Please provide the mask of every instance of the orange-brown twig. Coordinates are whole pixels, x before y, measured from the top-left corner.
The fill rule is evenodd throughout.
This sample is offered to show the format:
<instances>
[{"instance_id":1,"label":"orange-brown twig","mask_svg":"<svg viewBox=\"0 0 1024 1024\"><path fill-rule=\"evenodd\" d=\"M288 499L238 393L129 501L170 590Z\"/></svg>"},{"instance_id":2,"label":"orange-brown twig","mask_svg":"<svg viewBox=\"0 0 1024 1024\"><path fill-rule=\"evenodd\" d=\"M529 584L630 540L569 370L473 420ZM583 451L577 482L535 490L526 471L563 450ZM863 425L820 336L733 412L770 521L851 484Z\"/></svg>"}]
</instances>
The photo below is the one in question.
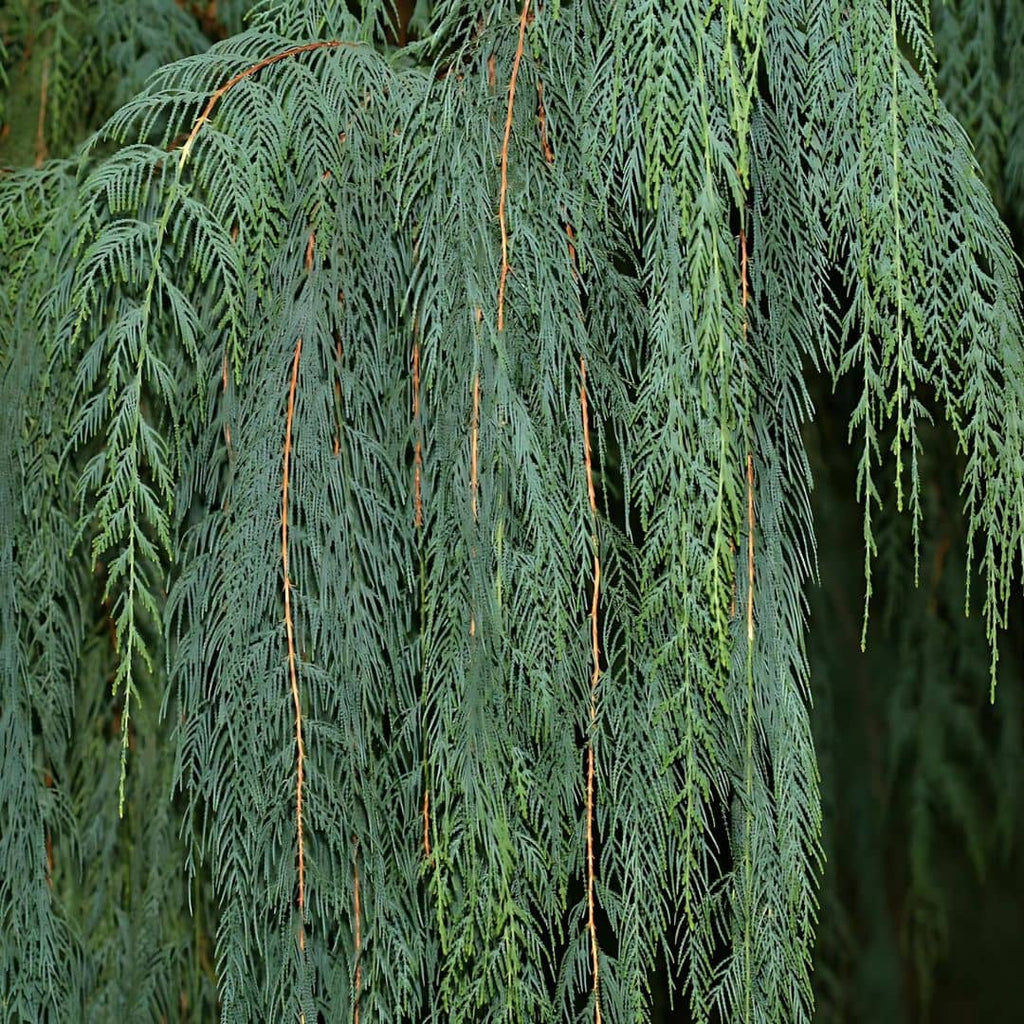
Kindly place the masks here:
<instances>
[{"instance_id":1,"label":"orange-brown twig","mask_svg":"<svg viewBox=\"0 0 1024 1024\"><path fill-rule=\"evenodd\" d=\"M222 393L226 394L228 386L228 358L227 347L225 344L222 360ZM230 453L232 442L230 423L225 423L224 430L225 441Z\"/></svg>"},{"instance_id":2,"label":"orange-brown twig","mask_svg":"<svg viewBox=\"0 0 1024 1024\"><path fill-rule=\"evenodd\" d=\"M300 336L295 347L287 410L283 470L281 547L284 581L284 602L290 684L294 707L297 775L296 788L296 816L298 871L298 908L303 922L300 926L300 947L305 947L304 915L305 911L305 880L303 815L302 811L304 772L304 748L302 730L302 715L298 681L293 618L290 594L291 587L288 538L289 508L290 464L292 445L292 432L298 373L302 344Z\"/></svg>"},{"instance_id":3,"label":"orange-brown twig","mask_svg":"<svg viewBox=\"0 0 1024 1024\"><path fill-rule=\"evenodd\" d=\"M478 473L479 418L480 412L480 378L478 370L474 375L473 388L473 410L471 428L471 491L472 509L474 520L478 520L478 490L479 486Z\"/></svg>"},{"instance_id":4,"label":"orange-brown twig","mask_svg":"<svg viewBox=\"0 0 1024 1024\"><path fill-rule=\"evenodd\" d=\"M354 929L355 963L356 961L354 984L354 1024L359 1024L360 1016L361 972L361 896L358 863L358 839L354 837L355 849L353 856L354 893Z\"/></svg>"},{"instance_id":5,"label":"orange-brown twig","mask_svg":"<svg viewBox=\"0 0 1024 1024\"><path fill-rule=\"evenodd\" d=\"M229 374L228 343L226 342L224 347L222 361L222 394L226 394L228 388ZM230 423L225 423L224 430L225 442L230 453L232 442ZM233 243L237 242L239 231L239 227L237 223L232 227L231 238Z\"/></svg>"},{"instance_id":6,"label":"orange-brown twig","mask_svg":"<svg viewBox=\"0 0 1024 1024\"><path fill-rule=\"evenodd\" d=\"M431 849L429 828L430 824L429 797L429 789L425 788L424 792L423 809L423 843L425 856L429 858L431 854Z\"/></svg>"},{"instance_id":7,"label":"orange-brown twig","mask_svg":"<svg viewBox=\"0 0 1024 1024\"><path fill-rule=\"evenodd\" d=\"M741 300L743 309L745 314L748 305L749 298L748 257L747 240L745 232L741 229L739 235L741 255ZM744 314L743 332L745 337L748 331L748 318Z\"/></svg>"},{"instance_id":8,"label":"orange-brown twig","mask_svg":"<svg viewBox=\"0 0 1024 1024\"><path fill-rule=\"evenodd\" d=\"M471 426L471 502L474 521L478 520L478 491L479 487L478 470L479 427L480 405L480 376L478 370L474 373L473 388L473 410ZM475 636L476 631L475 622L475 617L471 608L470 623L470 637Z\"/></svg>"},{"instance_id":9,"label":"orange-brown twig","mask_svg":"<svg viewBox=\"0 0 1024 1024\"><path fill-rule=\"evenodd\" d=\"M586 358L580 357L581 380L580 396L584 442L584 454L588 494L592 518L593 572L593 588L590 615L591 622L592 668L590 691L590 736L587 749L586 824L588 929L590 944L595 1013L595 1024L602 1024L599 972L599 952L596 916L594 848L595 798L595 769L594 732L596 725L597 689L600 673L599 618L598 620L601 569L598 551L596 519L597 515L596 494L593 479L586 383Z\"/></svg>"},{"instance_id":10,"label":"orange-brown twig","mask_svg":"<svg viewBox=\"0 0 1024 1024\"><path fill-rule=\"evenodd\" d=\"M480 378L479 369L474 372L473 387L473 408L471 426L471 495L472 509L474 520L478 520L478 456L479 434L480 400ZM475 323L478 332L482 319L482 311L478 306L475 310Z\"/></svg>"},{"instance_id":11,"label":"orange-brown twig","mask_svg":"<svg viewBox=\"0 0 1024 1024\"><path fill-rule=\"evenodd\" d=\"M340 378L336 378L334 386L336 413L336 417L334 438L333 445L333 453L336 458L340 453L341 414L342 398ZM342 349L341 338L336 338L336 352L337 364L340 370L342 359Z\"/></svg>"},{"instance_id":12,"label":"orange-brown twig","mask_svg":"<svg viewBox=\"0 0 1024 1024\"><path fill-rule=\"evenodd\" d=\"M537 84L538 108L538 120L540 128L541 144L542 151L546 162L550 165L554 162L554 152L547 133L547 128L546 111L543 100L543 81L538 79Z\"/></svg>"},{"instance_id":13,"label":"orange-brown twig","mask_svg":"<svg viewBox=\"0 0 1024 1024\"><path fill-rule=\"evenodd\" d=\"M518 41L509 82L507 110L501 154L501 179L499 199L499 221L501 236L501 269L499 281L497 328L499 332L503 331L504 323L504 299L509 268L508 253L508 235L506 215L506 203L508 187L508 173L509 151L516 84L525 44L525 33L529 15L530 0L524 0L520 17Z\"/></svg>"},{"instance_id":14,"label":"orange-brown twig","mask_svg":"<svg viewBox=\"0 0 1024 1024\"><path fill-rule=\"evenodd\" d=\"M422 460L422 435L420 420L420 351L417 339L413 344L412 363L413 386L412 405L412 412L416 433L414 447L414 494L415 510L414 525L418 528L423 527L423 511L421 486Z\"/></svg>"},{"instance_id":15,"label":"orange-brown twig","mask_svg":"<svg viewBox=\"0 0 1024 1024\"><path fill-rule=\"evenodd\" d=\"M748 565L747 628L748 644L752 644L754 637L754 616L753 612L754 590L754 532L755 528L754 493L754 470L752 453L747 452L747 500L748 522L748 544L747 559Z\"/></svg>"},{"instance_id":16,"label":"orange-brown twig","mask_svg":"<svg viewBox=\"0 0 1024 1024\"><path fill-rule=\"evenodd\" d=\"M583 422L585 462L588 492L588 499L590 504L592 515L596 516L597 512L596 493L593 480L588 410L586 387L586 364L585 359L582 355L580 359L581 375L581 387L580 394Z\"/></svg>"},{"instance_id":17,"label":"orange-brown twig","mask_svg":"<svg viewBox=\"0 0 1024 1024\"><path fill-rule=\"evenodd\" d=\"M748 644L753 644L754 630L753 602L754 598L754 532L755 528L754 511L754 478L753 455L749 450L747 456L747 492L748 536L747 565L748 575L747 614L747 628ZM749 300L748 253L746 233L742 229L739 233L741 269L741 301L744 312L743 331L744 339L748 335L749 319L746 314Z\"/></svg>"},{"instance_id":18,"label":"orange-brown twig","mask_svg":"<svg viewBox=\"0 0 1024 1024\"><path fill-rule=\"evenodd\" d=\"M554 151L547 132L547 121L546 110L543 100L543 81L538 79L537 85L538 103L538 120L540 128L541 147L546 163L550 166L554 161ZM574 282L578 282L578 277L574 230L571 223L566 222L565 227L570 263L570 268Z\"/></svg>"},{"instance_id":19,"label":"orange-brown twig","mask_svg":"<svg viewBox=\"0 0 1024 1024\"><path fill-rule=\"evenodd\" d=\"M423 510L421 484L422 462L422 427L420 419L420 350L415 319L413 327L414 339L412 357L412 374L413 378L412 411L415 430L414 467L414 492L415 510L414 525L417 530L423 530ZM430 811L429 807L430 795L425 758L424 765L424 792L422 809L423 827L423 843L424 855L428 860L431 852L430 841Z\"/></svg>"},{"instance_id":20,"label":"orange-brown twig","mask_svg":"<svg viewBox=\"0 0 1024 1024\"><path fill-rule=\"evenodd\" d=\"M179 162L179 168L183 167L189 156L197 135L212 113L213 109L222 97L237 84L266 67L301 53L326 48L337 48L343 46L357 47L358 43L336 40L312 42L300 45L262 59L231 78L214 92L184 142Z\"/></svg>"},{"instance_id":21,"label":"orange-brown twig","mask_svg":"<svg viewBox=\"0 0 1024 1024\"><path fill-rule=\"evenodd\" d=\"M729 616L730 622L735 618L737 611L738 578L733 577ZM734 559L736 552L736 543L731 536L729 540L730 557Z\"/></svg>"},{"instance_id":22,"label":"orange-brown twig","mask_svg":"<svg viewBox=\"0 0 1024 1024\"><path fill-rule=\"evenodd\" d=\"M315 232L310 232L307 242L304 265L307 273L311 271L313 266L314 253L315 249Z\"/></svg>"}]
</instances>

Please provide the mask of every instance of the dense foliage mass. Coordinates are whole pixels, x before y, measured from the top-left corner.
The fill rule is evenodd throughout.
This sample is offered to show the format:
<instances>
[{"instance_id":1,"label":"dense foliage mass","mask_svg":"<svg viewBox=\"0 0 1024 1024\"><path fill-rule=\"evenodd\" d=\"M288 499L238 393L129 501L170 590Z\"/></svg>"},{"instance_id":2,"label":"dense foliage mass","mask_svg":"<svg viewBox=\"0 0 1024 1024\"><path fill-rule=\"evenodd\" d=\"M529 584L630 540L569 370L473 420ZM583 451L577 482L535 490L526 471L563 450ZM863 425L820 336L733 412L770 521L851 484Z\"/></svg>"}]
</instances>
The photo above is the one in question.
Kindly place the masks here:
<instances>
[{"instance_id":1,"label":"dense foliage mass","mask_svg":"<svg viewBox=\"0 0 1024 1024\"><path fill-rule=\"evenodd\" d=\"M1020 117L998 99L1024 72L1024 20L1014 3L948 3L935 16L917 0L678 0L365 3L10 0L0 5L3 141L0 175L0 999L7 1020L645 1021L667 1012L696 1021L805 1022L817 1004L835 1019L900 1019L900 998L850 952L878 908L840 909L850 817L870 818L871 790L844 816L834 726L858 728L849 689L824 684L812 743L807 585L824 569L819 621L845 615L860 642L880 615L895 637L875 670L891 684L887 763L914 780L886 806L906 820L907 919L921 1002L947 939L933 837L951 822L980 866L1015 835L1013 798L991 817L983 805L1019 755L1019 727L987 738L970 710L995 682L1024 540L1024 347L1018 267L996 201L1011 220L1024 178ZM827 585L852 549L864 603ZM812 463L827 492L860 499L853 516L836 497L812 520ZM825 842L839 867L825 877L823 942L814 951ZM963 625L963 602L981 614L982 631ZM991 54L998 31L1017 49Z\"/></svg>"}]
</instances>

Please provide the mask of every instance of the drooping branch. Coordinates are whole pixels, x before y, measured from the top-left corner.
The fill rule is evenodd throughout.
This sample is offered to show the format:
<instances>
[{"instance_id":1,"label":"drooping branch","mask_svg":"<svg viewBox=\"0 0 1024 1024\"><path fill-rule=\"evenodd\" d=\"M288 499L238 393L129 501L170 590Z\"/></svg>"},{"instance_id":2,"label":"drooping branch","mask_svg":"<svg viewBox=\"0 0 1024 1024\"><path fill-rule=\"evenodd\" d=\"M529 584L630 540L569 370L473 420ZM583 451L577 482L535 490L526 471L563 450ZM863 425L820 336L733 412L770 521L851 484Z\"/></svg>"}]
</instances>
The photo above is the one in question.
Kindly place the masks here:
<instances>
[{"instance_id":1,"label":"drooping branch","mask_svg":"<svg viewBox=\"0 0 1024 1024\"><path fill-rule=\"evenodd\" d=\"M471 425L470 478L471 506L474 523L478 521L478 503L479 481L478 475L480 412L480 377L479 368L474 371L472 390L473 399ZM476 616L471 606L470 611L470 637L476 636ZM478 332L482 321L482 311L478 306L475 310L475 323Z\"/></svg>"},{"instance_id":2,"label":"drooping branch","mask_svg":"<svg viewBox=\"0 0 1024 1024\"><path fill-rule=\"evenodd\" d=\"M595 800L595 764L594 735L597 717L597 688L600 676L599 603L601 572L597 533L597 507L592 465L586 383L586 358L580 357L581 380L580 396L587 488L591 514L593 559L592 596L590 613L591 627L592 669L590 685L590 733L587 748L586 811L586 845L588 928L590 946L595 1015L595 1024L602 1024L600 984L599 949L597 931L595 885L596 873L594 864Z\"/></svg>"},{"instance_id":3,"label":"drooping branch","mask_svg":"<svg viewBox=\"0 0 1024 1024\"><path fill-rule=\"evenodd\" d=\"M287 409L283 467L281 530L281 552L283 572L284 604L290 686L293 703L296 752L296 822L298 877L298 891L297 902L300 914L300 947L305 947L304 917L305 913L305 865L303 811L304 761L303 725L301 703L298 682L293 613L291 601L291 585L289 551L289 494L293 423L299 364L303 339L299 337L295 347Z\"/></svg>"},{"instance_id":4,"label":"drooping branch","mask_svg":"<svg viewBox=\"0 0 1024 1024\"><path fill-rule=\"evenodd\" d=\"M216 90L212 95L183 143L179 161L179 170L185 166L196 138L203 125L208 121L214 108L222 97L236 85L268 66L302 53L322 49L332 49L344 46L353 47L360 45L351 41L331 40L308 43L300 45L262 59L231 78Z\"/></svg>"},{"instance_id":5,"label":"drooping branch","mask_svg":"<svg viewBox=\"0 0 1024 1024\"><path fill-rule=\"evenodd\" d=\"M360 1018L360 1003L362 976L361 954L362 946L362 918L360 882L358 858L359 852L358 839L354 836L353 865L354 938L355 968L354 987L355 991L353 1020L355 1024L359 1024Z\"/></svg>"},{"instance_id":6,"label":"drooping branch","mask_svg":"<svg viewBox=\"0 0 1024 1024\"><path fill-rule=\"evenodd\" d=\"M747 606L747 635L748 643L752 648L754 637L754 542L755 518L754 495L754 477L753 454L748 451L747 456L747 498L748 528L747 573L748 577Z\"/></svg>"},{"instance_id":7,"label":"drooping branch","mask_svg":"<svg viewBox=\"0 0 1024 1024\"><path fill-rule=\"evenodd\" d=\"M743 957L745 1018L750 1020L753 1010L754 971L752 946L753 910L754 898L753 887L754 867L751 856L752 844L752 815L750 810L754 802L754 576L755 535L754 472L753 455L748 441L746 460L747 563L746 625L747 629L745 738L745 791L747 806L744 815L743 887L746 922L743 932L744 958ZM739 236L740 250L741 302L743 313L742 333L745 343L749 337L748 301L749 297L747 236L742 229Z\"/></svg>"},{"instance_id":8,"label":"drooping branch","mask_svg":"<svg viewBox=\"0 0 1024 1024\"><path fill-rule=\"evenodd\" d=\"M530 0L524 0L520 16L518 41L509 81L507 109L501 155L501 178L498 213L501 237L501 268L499 282L497 322L497 329L500 333L504 328L504 303L507 278L509 270L506 207L508 184L509 149L511 136L516 85L520 66L524 50L526 28L529 18Z\"/></svg>"},{"instance_id":9,"label":"drooping branch","mask_svg":"<svg viewBox=\"0 0 1024 1024\"><path fill-rule=\"evenodd\" d=\"M423 524L422 482L421 483L423 461L422 452L422 427L420 409L420 347L418 338L414 340L412 356L412 413L415 433L414 446L414 524L417 529L422 528Z\"/></svg>"},{"instance_id":10,"label":"drooping branch","mask_svg":"<svg viewBox=\"0 0 1024 1024\"><path fill-rule=\"evenodd\" d=\"M747 595L747 629L748 645L753 646L754 630L753 603L754 595L754 478L753 455L748 449L746 470L747 478L748 545L747 555L748 590ZM746 233L742 229L739 233L741 266L741 300L744 317L742 328L744 340L749 336L749 318L747 314L749 298L749 259Z\"/></svg>"},{"instance_id":11,"label":"drooping branch","mask_svg":"<svg viewBox=\"0 0 1024 1024\"><path fill-rule=\"evenodd\" d=\"M414 320L413 329L414 337L412 355L412 415L414 430L414 526L421 538L424 525L422 493L423 445L423 433L421 415L420 380L420 348L417 324ZM429 859L431 854L430 833L430 793L428 773L425 728L424 730L423 776L424 788L422 807L423 839L424 858ZM421 554L421 589L422 587L422 552ZM424 679L424 705L426 691Z\"/></svg>"}]
</instances>

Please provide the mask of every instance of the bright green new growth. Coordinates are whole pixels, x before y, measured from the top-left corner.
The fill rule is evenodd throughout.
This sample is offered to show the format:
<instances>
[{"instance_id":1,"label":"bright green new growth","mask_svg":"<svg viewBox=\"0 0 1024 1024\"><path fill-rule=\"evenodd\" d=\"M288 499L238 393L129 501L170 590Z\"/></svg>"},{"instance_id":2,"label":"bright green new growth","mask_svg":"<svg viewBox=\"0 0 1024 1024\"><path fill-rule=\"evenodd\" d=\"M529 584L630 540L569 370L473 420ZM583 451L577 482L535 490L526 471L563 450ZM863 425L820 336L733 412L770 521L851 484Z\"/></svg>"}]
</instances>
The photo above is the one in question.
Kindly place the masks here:
<instances>
[{"instance_id":1,"label":"bright green new growth","mask_svg":"<svg viewBox=\"0 0 1024 1024\"><path fill-rule=\"evenodd\" d=\"M883 444L895 453L897 502L920 527L922 423L944 417L964 454L963 501L993 660L1024 535L1024 351L1016 260L964 134L936 96L927 9L915 2L419 4L424 40L401 50L380 45L389 5L261 2L243 30L198 55L175 4L146 2L182 34L164 33L145 89L136 87L75 158L0 176L0 408L0 694L0 1004L12 1019L156 1019L291 1020L648 1020L657 961L680 976L694 1021L809 1021L821 812L809 724L804 585L816 571L803 426L812 413L804 378L810 365L861 384L852 419L869 599ZM240 31L242 4L225 4L225 25ZM125 37L97 15L96 39Z\"/></svg>"}]
</instances>

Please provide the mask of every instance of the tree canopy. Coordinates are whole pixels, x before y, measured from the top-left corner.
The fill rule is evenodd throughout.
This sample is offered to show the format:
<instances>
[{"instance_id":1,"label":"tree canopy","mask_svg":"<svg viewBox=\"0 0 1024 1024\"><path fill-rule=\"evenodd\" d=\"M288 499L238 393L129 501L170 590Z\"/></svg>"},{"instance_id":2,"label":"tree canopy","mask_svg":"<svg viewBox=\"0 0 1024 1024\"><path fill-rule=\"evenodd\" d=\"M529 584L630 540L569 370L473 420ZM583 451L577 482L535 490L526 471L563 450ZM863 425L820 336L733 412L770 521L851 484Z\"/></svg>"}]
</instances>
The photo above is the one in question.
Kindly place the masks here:
<instances>
[{"instance_id":1,"label":"tree canopy","mask_svg":"<svg viewBox=\"0 0 1024 1024\"><path fill-rule=\"evenodd\" d=\"M1013 794L991 822L984 803L1019 760L1019 722L991 744L969 708L994 694L1024 551L1024 346L1019 269L1010 232L1024 177L1020 114L1001 98L1024 85L1024 14L1011 2L927 5L913 0L387 2L12 0L0 5L0 116L10 118L0 152L0 1003L9 1020L652 1021L666 999L692 1021L806 1022L817 1005L843 1019L841 927L814 934L837 889L821 882L831 828L841 862L846 823L829 768L858 690L825 684L812 737L815 637L836 609L854 618L862 647L879 621L896 639L869 671L892 676L887 787L912 763L906 812L909 935L923 996L945 943L934 836L952 822L980 868L1015 834ZM830 571L859 591L852 605L828 587Z\"/></svg>"}]
</instances>

